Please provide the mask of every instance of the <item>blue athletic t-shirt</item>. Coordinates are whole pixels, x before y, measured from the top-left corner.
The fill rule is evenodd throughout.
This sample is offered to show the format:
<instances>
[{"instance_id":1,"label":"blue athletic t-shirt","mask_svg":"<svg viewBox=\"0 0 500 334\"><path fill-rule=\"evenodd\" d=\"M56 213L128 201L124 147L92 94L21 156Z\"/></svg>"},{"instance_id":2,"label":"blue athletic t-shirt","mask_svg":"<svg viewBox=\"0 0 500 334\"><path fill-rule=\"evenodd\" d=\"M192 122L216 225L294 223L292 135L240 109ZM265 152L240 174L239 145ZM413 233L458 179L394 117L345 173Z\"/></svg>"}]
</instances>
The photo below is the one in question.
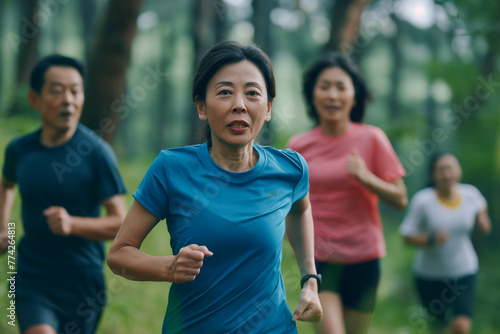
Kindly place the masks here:
<instances>
[{"instance_id":1,"label":"blue athletic t-shirt","mask_svg":"<svg viewBox=\"0 0 500 334\"><path fill-rule=\"evenodd\" d=\"M293 203L303 198L308 193L308 170L305 160L297 153L291 150L278 150L271 147L253 145L259 156L257 164L249 171L238 173L222 169L211 159L207 143L162 151L152 164L134 195L135 199L160 220L166 219L174 255L183 247L192 244L205 245L214 255L205 259L199 275L191 282L171 285L168 304L163 326L163 333L296 333L296 327L286 301L285 291L280 269L282 243L285 231L285 218Z\"/></svg>"},{"instance_id":2,"label":"blue athletic t-shirt","mask_svg":"<svg viewBox=\"0 0 500 334\"><path fill-rule=\"evenodd\" d=\"M19 245L18 264L18 272L54 274L65 272L83 272L94 269L101 272L104 258L104 245L102 241L95 241L75 236L60 236L52 233L42 212L50 206L63 206L70 215L84 217L99 217L102 201L126 191L118 171L115 156L110 146L93 132L80 123L74 135L68 142L56 147L45 147L40 142L41 129L11 141L6 149L3 174L6 179L19 185L19 189L22 200L22 216L24 235Z\"/></svg>"}]
</instances>

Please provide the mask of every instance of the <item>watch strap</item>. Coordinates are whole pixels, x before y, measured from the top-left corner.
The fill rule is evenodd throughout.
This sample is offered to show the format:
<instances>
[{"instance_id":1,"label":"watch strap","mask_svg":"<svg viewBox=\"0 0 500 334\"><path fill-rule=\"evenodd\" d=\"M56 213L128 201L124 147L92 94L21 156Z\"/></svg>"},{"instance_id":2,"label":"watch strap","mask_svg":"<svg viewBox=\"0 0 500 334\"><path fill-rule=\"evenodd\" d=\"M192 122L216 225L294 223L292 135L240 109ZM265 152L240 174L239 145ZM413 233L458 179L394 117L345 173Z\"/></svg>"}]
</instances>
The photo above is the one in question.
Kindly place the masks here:
<instances>
[{"instance_id":1,"label":"watch strap","mask_svg":"<svg viewBox=\"0 0 500 334\"><path fill-rule=\"evenodd\" d=\"M318 288L318 292L322 291L321 290L322 284L322 279L321 274L307 274L303 276L300 283L301 288L303 288L304 284L311 278L315 278L317 280Z\"/></svg>"}]
</instances>

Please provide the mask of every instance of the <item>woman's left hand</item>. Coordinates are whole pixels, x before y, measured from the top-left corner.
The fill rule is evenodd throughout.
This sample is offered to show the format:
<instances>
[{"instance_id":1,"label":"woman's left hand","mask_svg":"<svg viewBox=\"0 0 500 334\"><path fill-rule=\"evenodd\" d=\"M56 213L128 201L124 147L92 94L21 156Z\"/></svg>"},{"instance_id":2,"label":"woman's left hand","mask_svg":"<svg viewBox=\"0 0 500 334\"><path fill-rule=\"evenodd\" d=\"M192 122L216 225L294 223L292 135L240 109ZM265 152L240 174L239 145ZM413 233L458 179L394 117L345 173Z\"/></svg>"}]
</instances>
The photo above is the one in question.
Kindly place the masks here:
<instances>
[{"instance_id":1,"label":"woman's left hand","mask_svg":"<svg viewBox=\"0 0 500 334\"><path fill-rule=\"evenodd\" d=\"M310 279L305 285L300 294L299 299L299 304L294 313L292 318L294 321L296 320L312 322L318 322L322 319L323 313L317 290L317 284L311 282L317 282L313 279Z\"/></svg>"}]
</instances>

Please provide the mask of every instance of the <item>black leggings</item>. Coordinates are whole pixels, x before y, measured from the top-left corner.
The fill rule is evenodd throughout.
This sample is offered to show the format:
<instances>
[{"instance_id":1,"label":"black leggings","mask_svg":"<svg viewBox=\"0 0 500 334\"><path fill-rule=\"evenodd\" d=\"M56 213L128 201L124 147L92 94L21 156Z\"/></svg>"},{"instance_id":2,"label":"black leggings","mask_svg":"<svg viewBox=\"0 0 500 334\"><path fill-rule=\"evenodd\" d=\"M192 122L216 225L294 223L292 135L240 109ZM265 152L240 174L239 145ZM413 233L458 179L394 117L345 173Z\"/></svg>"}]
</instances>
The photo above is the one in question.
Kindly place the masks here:
<instances>
[{"instance_id":1,"label":"black leggings","mask_svg":"<svg viewBox=\"0 0 500 334\"><path fill-rule=\"evenodd\" d=\"M381 271L379 258L374 260L352 264L340 264L321 262L316 261L316 266L318 273L322 275L323 285L322 290L336 292L341 296L343 305L348 308L362 312L368 312L373 310L376 302L376 293L380 278Z\"/></svg>"},{"instance_id":2,"label":"black leggings","mask_svg":"<svg viewBox=\"0 0 500 334\"><path fill-rule=\"evenodd\" d=\"M417 277L416 282L417 290L422 304L426 309L430 316L430 320L437 320L442 325L448 324L452 318L461 315L472 318L474 309L474 304L476 284L476 274L455 278L449 278L437 280L424 279Z\"/></svg>"}]
</instances>

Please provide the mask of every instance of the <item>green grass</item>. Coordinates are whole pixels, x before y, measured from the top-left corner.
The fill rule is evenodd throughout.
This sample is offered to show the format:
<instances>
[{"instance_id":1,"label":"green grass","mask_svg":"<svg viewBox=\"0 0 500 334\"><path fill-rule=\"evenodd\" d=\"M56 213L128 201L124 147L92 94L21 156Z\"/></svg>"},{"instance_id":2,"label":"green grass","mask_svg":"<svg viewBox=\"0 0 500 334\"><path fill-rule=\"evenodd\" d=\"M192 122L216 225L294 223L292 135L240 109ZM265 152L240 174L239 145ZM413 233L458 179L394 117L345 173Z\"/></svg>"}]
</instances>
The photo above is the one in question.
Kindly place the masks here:
<instances>
[{"instance_id":1,"label":"green grass","mask_svg":"<svg viewBox=\"0 0 500 334\"><path fill-rule=\"evenodd\" d=\"M421 324L417 321L420 310L412 283L411 264L414 249L403 244L397 230L399 221L392 216L383 218L388 254L382 263L383 268L381 284L379 289L377 305L369 334L416 334L425 333ZM160 332L167 303L169 284L154 282L133 282L112 274L108 267L104 267L107 281L109 303L102 319L98 334L147 334ZM497 255L500 247L488 245L481 246L480 259L480 271L473 334L497 334L500 327L500 319L497 315L500 304L500 273ZM282 272L284 278L289 306L293 312L298 303L300 275L289 244L284 242ZM153 157L131 162L120 162L120 169L128 189L127 200L129 206L132 199L131 195L137 188ZM3 165L3 152L8 141L16 135L30 131L37 127L37 123L28 119L20 121L0 119L0 165ZM152 255L166 255L171 254L168 235L165 223L161 222L151 232L143 243L142 250ZM4 254L0 259L0 283L0 333L7 334L18 333L17 329L7 325L6 310L8 301L5 287L7 258ZM20 200L16 198L11 219L19 223L17 231L18 241L22 234L20 219ZM298 322L299 333L305 334L314 333L312 324Z\"/></svg>"}]
</instances>

